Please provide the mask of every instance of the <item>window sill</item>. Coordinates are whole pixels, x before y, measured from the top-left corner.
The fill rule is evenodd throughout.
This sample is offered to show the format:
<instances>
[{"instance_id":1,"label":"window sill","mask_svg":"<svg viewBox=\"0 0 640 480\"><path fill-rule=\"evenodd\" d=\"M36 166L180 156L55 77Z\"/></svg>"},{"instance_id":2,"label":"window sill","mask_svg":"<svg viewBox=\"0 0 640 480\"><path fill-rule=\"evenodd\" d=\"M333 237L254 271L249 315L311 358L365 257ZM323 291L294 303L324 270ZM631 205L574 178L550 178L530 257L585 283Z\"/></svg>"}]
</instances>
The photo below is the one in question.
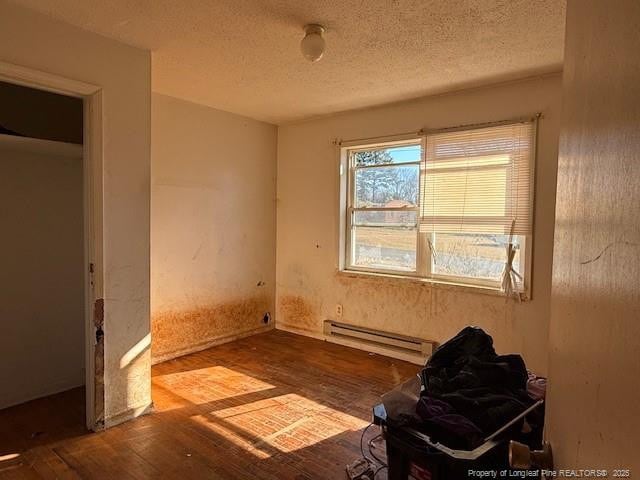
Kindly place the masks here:
<instances>
[{"instance_id":1,"label":"window sill","mask_svg":"<svg viewBox=\"0 0 640 480\"><path fill-rule=\"evenodd\" d=\"M388 280L394 282L400 282L426 286L442 289L493 296L506 297L500 288L485 286L460 283L442 280L420 278L407 275L369 272L352 270L336 270L337 277L364 279L379 279ZM526 292L520 292L521 301L529 301L530 299Z\"/></svg>"}]
</instances>

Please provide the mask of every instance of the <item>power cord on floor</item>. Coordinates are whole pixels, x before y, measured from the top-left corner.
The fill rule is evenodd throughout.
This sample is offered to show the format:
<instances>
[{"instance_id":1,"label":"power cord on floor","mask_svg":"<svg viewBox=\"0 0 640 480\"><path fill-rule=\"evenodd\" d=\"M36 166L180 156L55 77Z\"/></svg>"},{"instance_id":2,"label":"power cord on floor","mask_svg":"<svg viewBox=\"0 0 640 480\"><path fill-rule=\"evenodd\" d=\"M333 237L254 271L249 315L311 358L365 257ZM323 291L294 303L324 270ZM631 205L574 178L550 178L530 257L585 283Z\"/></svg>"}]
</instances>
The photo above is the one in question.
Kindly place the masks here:
<instances>
[{"instance_id":1,"label":"power cord on floor","mask_svg":"<svg viewBox=\"0 0 640 480\"><path fill-rule=\"evenodd\" d=\"M375 480L375 479L379 472L385 469L388 469L388 466L386 465L382 465L376 470L375 471L373 475L373 479Z\"/></svg>"},{"instance_id":2,"label":"power cord on floor","mask_svg":"<svg viewBox=\"0 0 640 480\"><path fill-rule=\"evenodd\" d=\"M372 449L372 443L382 437L382 434L379 434L368 441L368 447L369 453L375 460L376 461L383 466L387 466L386 462L378 457L374 452Z\"/></svg>"},{"instance_id":3,"label":"power cord on floor","mask_svg":"<svg viewBox=\"0 0 640 480\"><path fill-rule=\"evenodd\" d=\"M360 447L362 458L347 467L347 471L351 479L367 479L374 480L379 472L387 468L387 463L383 460L374 452L375 448L372 443L381 438L382 434L376 435L367 442L368 452L369 455L365 454L364 441L367 431L375 424L371 423L362 432L360 440Z\"/></svg>"},{"instance_id":4,"label":"power cord on floor","mask_svg":"<svg viewBox=\"0 0 640 480\"><path fill-rule=\"evenodd\" d=\"M367 457L364 451L364 439L366 432L375 424L371 423L362 431L360 442L360 448L362 456L362 457L370 463L374 463L372 462L374 461Z\"/></svg>"}]
</instances>

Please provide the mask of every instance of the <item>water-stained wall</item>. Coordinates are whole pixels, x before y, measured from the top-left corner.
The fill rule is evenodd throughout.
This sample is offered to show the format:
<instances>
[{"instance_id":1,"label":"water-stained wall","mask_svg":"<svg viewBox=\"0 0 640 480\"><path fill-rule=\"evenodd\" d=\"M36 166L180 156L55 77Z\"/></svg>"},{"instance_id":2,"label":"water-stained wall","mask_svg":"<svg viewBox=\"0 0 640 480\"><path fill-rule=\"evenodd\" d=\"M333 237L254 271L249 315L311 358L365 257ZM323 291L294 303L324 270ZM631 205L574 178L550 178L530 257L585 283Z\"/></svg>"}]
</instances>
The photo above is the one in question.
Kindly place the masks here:
<instances>
[{"instance_id":1,"label":"water-stained wall","mask_svg":"<svg viewBox=\"0 0 640 480\"><path fill-rule=\"evenodd\" d=\"M154 94L152 110L152 296L152 351L154 363L272 327L273 321L265 323L265 314L274 312L275 282L275 237L276 127L271 125L163 95Z\"/></svg>"},{"instance_id":2,"label":"water-stained wall","mask_svg":"<svg viewBox=\"0 0 640 480\"><path fill-rule=\"evenodd\" d=\"M277 326L313 335L322 334L322 320L335 317L336 304L343 304L343 322L435 340L441 343L468 324L482 326L493 336L499 352L522 352L529 367L543 374L547 371L547 341L549 325L549 308L559 121L561 102L561 81L559 73L540 78L447 94L389 106L348 113L280 127L278 135L277 308ZM335 139L365 138L420 130L509 119L538 113L544 113L539 129L536 194L532 301L517 304L500 296L480 293L471 288L452 288L399 279L365 278L338 273L339 228L339 190L338 149L331 143Z\"/></svg>"}]
</instances>

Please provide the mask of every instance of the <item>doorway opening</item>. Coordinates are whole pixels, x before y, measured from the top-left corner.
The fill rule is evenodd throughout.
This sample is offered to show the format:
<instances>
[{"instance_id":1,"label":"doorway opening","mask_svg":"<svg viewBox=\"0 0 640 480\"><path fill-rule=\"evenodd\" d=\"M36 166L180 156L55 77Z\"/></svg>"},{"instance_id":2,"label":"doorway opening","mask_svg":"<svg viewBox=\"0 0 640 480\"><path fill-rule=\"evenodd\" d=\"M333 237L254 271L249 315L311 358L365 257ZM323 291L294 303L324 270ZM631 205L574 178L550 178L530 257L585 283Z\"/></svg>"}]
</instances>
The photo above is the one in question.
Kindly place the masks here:
<instances>
[{"instance_id":1,"label":"doorway opening","mask_svg":"<svg viewBox=\"0 0 640 480\"><path fill-rule=\"evenodd\" d=\"M83 431L88 424L85 404L87 383L86 258L85 170L83 157L84 99L0 81L0 218L3 234L0 238L3 274L0 279L0 349L3 353L0 368L0 415L16 415L24 420L15 427L29 430L13 438L46 438L51 430L64 435Z\"/></svg>"}]
</instances>

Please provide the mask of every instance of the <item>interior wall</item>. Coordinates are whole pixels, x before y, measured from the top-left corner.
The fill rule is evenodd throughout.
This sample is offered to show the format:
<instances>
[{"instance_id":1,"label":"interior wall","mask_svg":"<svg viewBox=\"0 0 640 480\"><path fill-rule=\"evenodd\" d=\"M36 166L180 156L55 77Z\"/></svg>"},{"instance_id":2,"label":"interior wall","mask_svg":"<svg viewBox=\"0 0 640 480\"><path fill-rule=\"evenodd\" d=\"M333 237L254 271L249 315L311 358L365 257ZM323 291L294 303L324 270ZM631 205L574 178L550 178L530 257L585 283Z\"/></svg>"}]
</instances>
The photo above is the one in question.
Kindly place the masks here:
<instances>
[{"instance_id":1,"label":"interior wall","mask_svg":"<svg viewBox=\"0 0 640 480\"><path fill-rule=\"evenodd\" d=\"M547 432L559 468L607 468L611 477L614 469L630 469L632 478L640 472L640 462L637 452L640 436L640 391L636 379L640 378L640 261L640 103L640 30L640 4L635 0L604 2L597 0L571 0L568 5L564 81L564 106L560 147L550 337L550 382L548 400Z\"/></svg>"},{"instance_id":2,"label":"interior wall","mask_svg":"<svg viewBox=\"0 0 640 480\"><path fill-rule=\"evenodd\" d=\"M104 286L104 337L105 425L109 426L146 411L151 403L149 293L150 181L150 53L71 26L6 2L0 2L0 61L25 67L98 86L102 92L102 185Z\"/></svg>"},{"instance_id":3,"label":"interior wall","mask_svg":"<svg viewBox=\"0 0 640 480\"><path fill-rule=\"evenodd\" d=\"M0 364L0 409L85 384L84 369L83 235L82 146L28 139L18 142L1 135L0 140L0 221L3 233L0 237L0 251L3 259L0 280L0 350L2 357ZM33 143L42 148L33 152Z\"/></svg>"},{"instance_id":4,"label":"interior wall","mask_svg":"<svg viewBox=\"0 0 640 480\"><path fill-rule=\"evenodd\" d=\"M272 322L263 323L265 314L274 310L275 284L275 210L277 130L275 126L163 95L154 94L152 112L152 293L151 297L153 362L161 361L272 327Z\"/></svg>"},{"instance_id":5,"label":"interior wall","mask_svg":"<svg viewBox=\"0 0 640 480\"><path fill-rule=\"evenodd\" d=\"M499 352L522 352L529 367L542 374L547 372L547 350L558 136L561 101L561 75L556 75L426 98L410 102L338 115L280 127L278 134L277 310L277 327L311 335L321 335L323 320L335 317L336 304L343 304L343 322L443 342L469 324L480 326L492 335ZM534 240L532 300L518 304L499 296L478 293L470 289L458 289L395 279L353 277L337 272L339 243L338 233L339 193L338 149L331 143L337 138L348 139L373 137L419 130L502 120L538 113L544 113L539 128Z\"/></svg>"}]
</instances>

